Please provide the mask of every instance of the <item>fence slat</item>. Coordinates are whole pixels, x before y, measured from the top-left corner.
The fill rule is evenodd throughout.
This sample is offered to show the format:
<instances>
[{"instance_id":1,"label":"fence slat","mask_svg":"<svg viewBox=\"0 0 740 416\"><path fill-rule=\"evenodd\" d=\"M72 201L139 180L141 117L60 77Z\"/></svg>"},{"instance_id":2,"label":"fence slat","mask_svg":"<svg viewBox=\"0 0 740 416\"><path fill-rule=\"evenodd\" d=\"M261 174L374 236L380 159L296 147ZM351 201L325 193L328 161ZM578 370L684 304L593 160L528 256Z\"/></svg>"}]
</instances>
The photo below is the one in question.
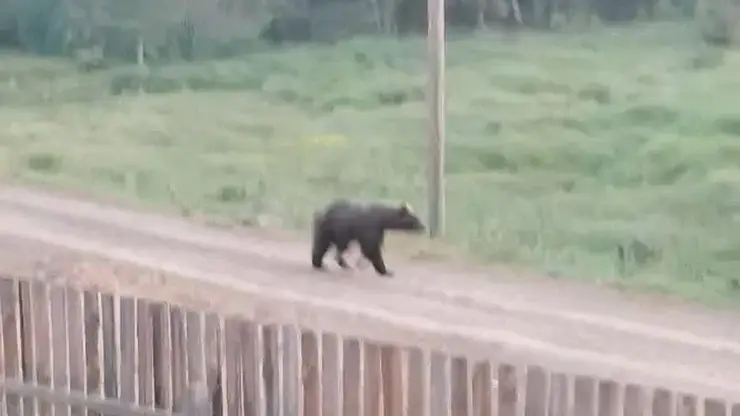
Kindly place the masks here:
<instances>
[{"instance_id":1,"label":"fence slat","mask_svg":"<svg viewBox=\"0 0 740 416\"><path fill-rule=\"evenodd\" d=\"M172 410L173 406L173 392L171 364L173 360L170 323L169 305L162 302L150 303L152 314L152 335L154 352L153 357L154 392L155 406L157 408L167 410Z\"/></svg>"},{"instance_id":2,"label":"fence slat","mask_svg":"<svg viewBox=\"0 0 740 416\"><path fill-rule=\"evenodd\" d=\"M572 413L569 409L569 379L565 374L555 373L550 376L550 385L549 416L567 416Z\"/></svg>"},{"instance_id":3,"label":"fence slat","mask_svg":"<svg viewBox=\"0 0 740 416\"><path fill-rule=\"evenodd\" d=\"M608 380L600 380L598 387L598 396L599 416L623 416L623 401L621 395L621 386L614 381Z\"/></svg>"},{"instance_id":4,"label":"fence slat","mask_svg":"<svg viewBox=\"0 0 740 416\"><path fill-rule=\"evenodd\" d=\"M264 415L266 406L265 401L264 354L263 328L259 325L249 322L244 322L241 327L242 347L242 365L243 399L246 415Z\"/></svg>"},{"instance_id":5,"label":"fence slat","mask_svg":"<svg viewBox=\"0 0 740 416\"><path fill-rule=\"evenodd\" d=\"M660 389L655 389L653 394L652 409L654 416L673 416L675 407L674 405L672 392L665 389L659 388Z\"/></svg>"},{"instance_id":6,"label":"fence slat","mask_svg":"<svg viewBox=\"0 0 740 416\"><path fill-rule=\"evenodd\" d=\"M362 345L360 341L355 339L345 339L343 347L343 390L344 394L343 415L359 415L364 415L363 396L361 389L362 385Z\"/></svg>"},{"instance_id":7,"label":"fence slat","mask_svg":"<svg viewBox=\"0 0 740 416\"><path fill-rule=\"evenodd\" d=\"M87 380L86 393L88 396L93 395L104 398L103 389L102 335L100 305L100 298L99 293L93 292L83 292L84 317L85 333L84 338L86 357L86 364ZM87 410L88 416L99 415L98 412Z\"/></svg>"},{"instance_id":8,"label":"fence slat","mask_svg":"<svg viewBox=\"0 0 740 416\"><path fill-rule=\"evenodd\" d=\"M84 294L86 309L89 305L90 314L94 314L94 318L90 318L86 324L90 326L88 330L92 334L90 339L91 347L95 349L95 356L94 363L88 371L92 371L93 375L89 380L95 380L95 384L91 388L99 397L105 399L106 395L105 391L106 373L107 367L104 350L105 337L104 328L110 325L105 325L103 314L103 294L99 292L85 292ZM99 412L88 409L88 414L99 416L103 416Z\"/></svg>"},{"instance_id":9,"label":"fence slat","mask_svg":"<svg viewBox=\"0 0 740 416\"><path fill-rule=\"evenodd\" d=\"M517 416L518 392L518 381L516 369L514 366L507 364L501 364L498 369L498 398L499 416Z\"/></svg>"},{"instance_id":10,"label":"fence slat","mask_svg":"<svg viewBox=\"0 0 740 416\"><path fill-rule=\"evenodd\" d=\"M210 416L212 413L212 397L207 380L205 348L205 317L203 313L191 312L187 312L185 321L187 349L187 363L188 385L186 396L185 405L182 412L190 416Z\"/></svg>"},{"instance_id":11,"label":"fence slat","mask_svg":"<svg viewBox=\"0 0 740 416\"><path fill-rule=\"evenodd\" d=\"M5 323L6 315L3 306L12 302L12 298L10 296L11 292L6 292L7 288L4 284L8 280L0 276L0 382L6 382L6 366L8 362L6 358L5 349L6 336L5 329L6 325ZM4 416L8 415L7 395L5 389L0 389L0 415Z\"/></svg>"},{"instance_id":12,"label":"fence slat","mask_svg":"<svg viewBox=\"0 0 740 416\"><path fill-rule=\"evenodd\" d=\"M381 378L382 382L383 412L383 416L405 416L405 412L406 392L403 385L403 369L404 359L402 350L399 347L385 345L381 347Z\"/></svg>"},{"instance_id":13,"label":"fence slat","mask_svg":"<svg viewBox=\"0 0 740 416\"><path fill-rule=\"evenodd\" d=\"M374 343L363 341L363 356L362 354L363 368L362 389L364 393L363 404L364 402L364 416L379 416L381 407L381 398L382 388L380 376L381 367L380 354L380 347Z\"/></svg>"},{"instance_id":14,"label":"fence slat","mask_svg":"<svg viewBox=\"0 0 740 416\"><path fill-rule=\"evenodd\" d=\"M149 307L147 302L90 291L80 292L38 281L18 281L0 278L0 378L19 379L28 386L10 383L3 394L23 396L21 410L14 409L12 397L0 397L0 412L11 415L98 415L105 408L115 414L123 411L118 404L103 399L121 398L125 403L146 402L147 391L151 392L149 404L160 403L165 410L148 414L212 415L215 409L225 415L310 415L427 416L431 415L574 416L647 416L740 416L740 404L731 405L721 400L658 388L651 389L583 376L550 375L543 367L529 366L523 379L521 369L504 363L496 371L489 362L470 363L466 357L451 357L441 352L428 353L419 348L406 349L367 341L343 340L337 335L293 327L267 326L234 318L219 321L217 315L186 311L163 302ZM90 396L91 407L83 410L84 396Z\"/></svg>"},{"instance_id":15,"label":"fence slat","mask_svg":"<svg viewBox=\"0 0 740 416\"><path fill-rule=\"evenodd\" d=\"M225 333L224 337L225 345L224 357L225 367L225 372L222 373L222 382L226 392L226 401L225 405L228 415L242 414L244 409L241 399L243 389L241 375L242 368L241 357L243 348L241 334L241 322L234 319L225 319Z\"/></svg>"},{"instance_id":16,"label":"fence slat","mask_svg":"<svg viewBox=\"0 0 740 416\"><path fill-rule=\"evenodd\" d=\"M23 381L32 385L37 385L37 378L35 354L35 339L33 305L33 294L31 286L31 282L22 280L19 283L21 340L22 356ZM37 413L36 400L32 398L23 397L22 402L23 413L35 415Z\"/></svg>"},{"instance_id":17,"label":"fence slat","mask_svg":"<svg viewBox=\"0 0 740 416\"><path fill-rule=\"evenodd\" d=\"M17 280L13 279L2 279L2 286L0 286L0 295L2 296L0 304L0 310L2 311L3 323L2 327L3 335L3 369L4 377L8 380L15 380L17 381L22 379L22 346L21 339L22 335L21 324L21 315L19 287ZM6 404L9 415L14 414L21 414L22 410L21 397L14 394L6 394Z\"/></svg>"},{"instance_id":18,"label":"fence slat","mask_svg":"<svg viewBox=\"0 0 740 416\"><path fill-rule=\"evenodd\" d=\"M205 341L204 348L204 357L206 372L206 381L210 397L213 415L221 415L220 401L221 397L219 387L220 379L220 331L219 327L220 323L218 315L211 313L205 315L205 321L204 337Z\"/></svg>"},{"instance_id":19,"label":"fence slat","mask_svg":"<svg viewBox=\"0 0 740 416\"><path fill-rule=\"evenodd\" d=\"M0 377L10 379L19 377L20 353L17 343L18 335L17 336L19 315L16 312L15 308L18 302L17 283L13 279L5 278L0 278L0 355Z\"/></svg>"},{"instance_id":20,"label":"fence slat","mask_svg":"<svg viewBox=\"0 0 740 416\"><path fill-rule=\"evenodd\" d=\"M597 414L597 384L595 379L585 376L576 376L574 382L574 416L589 416Z\"/></svg>"},{"instance_id":21,"label":"fence slat","mask_svg":"<svg viewBox=\"0 0 740 416\"><path fill-rule=\"evenodd\" d=\"M52 344L50 328L49 301L48 284L40 281L33 281L31 286L33 301L32 309L33 313L34 348L35 352L34 361L36 365L35 370L36 372L35 377L39 386L50 387L51 383L52 370L51 355ZM37 400L37 408L40 415L49 415L52 410L49 402Z\"/></svg>"},{"instance_id":22,"label":"fence slat","mask_svg":"<svg viewBox=\"0 0 740 416\"><path fill-rule=\"evenodd\" d=\"M326 333L322 334L322 389L323 393L322 404L322 412L323 416L340 416L343 407L342 392L342 345L341 340L337 335Z\"/></svg>"},{"instance_id":23,"label":"fence slat","mask_svg":"<svg viewBox=\"0 0 740 416\"><path fill-rule=\"evenodd\" d=\"M473 397L473 416L493 416L494 409L492 405L493 395L493 373L491 363L487 361L475 363L473 369L472 393Z\"/></svg>"},{"instance_id":24,"label":"fence slat","mask_svg":"<svg viewBox=\"0 0 740 416\"><path fill-rule=\"evenodd\" d=\"M309 416L320 416L322 408L321 363L321 351L320 338L312 331L304 330L301 334L301 347L303 391L304 403L304 415Z\"/></svg>"},{"instance_id":25,"label":"fence slat","mask_svg":"<svg viewBox=\"0 0 740 416\"><path fill-rule=\"evenodd\" d=\"M450 388L450 411L452 416L468 416L472 410L469 404L470 392L470 376L468 370L468 360L462 357L455 357L450 360L450 376L449 380Z\"/></svg>"},{"instance_id":26,"label":"fence slat","mask_svg":"<svg viewBox=\"0 0 740 416\"><path fill-rule=\"evenodd\" d=\"M210 393L205 378L205 360L203 343L205 342L202 332L204 329L203 315L199 313L190 311L186 311L184 320L186 353L186 361L187 387L182 411L195 416L205 416L211 413Z\"/></svg>"},{"instance_id":27,"label":"fence slat","mask_svg":"<svg viewBox=\"0 0 740 416\"><path fill-rule=\"evenodd\" d=\"M52 389L59 391L68 391L69 387L68 382L68 350L67 327L67 311L65 291L64 288L55 285L50 287L49 298L49 318L51 334L52 372ZM53 412L55 416L65 416L69 414L71 408L67 405L56 405Z\"/></svg>"},{"instance_id":28,"label":"fence slat","mask_svg":"<svg viewBox=\"0 0 740 416\"><path fill-rule=\"evenodd\" d=\"M155 353L154 332L155 312L148 301L141 299L136 299L136 347L138 359L138 366L136 370L138 373L138 401L139 405L149 408L155 408L155 372L154 361Z\"/></svg>"},{"instance_id":29,"label":"fence slat","mask_svg":"<svg viewBox=\"0 0 740 416\"><path fill-rule=\"evenodd\" d=\"M449 416L451 412L450 360L447 355L437 352L432 352L430 362L431 398L432 403L430 409L433 416Z\"/></svg>"},{"instance_id":30,"label":"fence slat","mask_svg":"<svg viewBox=\"0 0 740 416\"><path fill-rule=\"evenodd\" d=\"M419 348L413 348L408 351L408 416L430 416L431 397L430 364L429 360L430 356L427 352Z\"/></svg>"},{"instance_id":31,"label":"fence slat","mask_svg":"<svg viewBox=\"0 0 740 416\"><path fill-rule=\"evenodd\" d=\"M116 310L120 308L117 297L105 294L99 295L100 305L102 338L102 363L103 387L104 397L109 398L119 398L118 373L118 353L120 342L120 336L116 327L118 323L116 319Z\"/></svg>"},{"instance_id":32,"label":"fence slat","mask_svg":"<svg viewBox=\"0 0 740 416\"><path fill-rule=\"evenodd\" d=\"M284 416L284 411L282 402L284 382L282 378L284 375L282 354L282 332L279 326L272 325L265 325L263 328L263 339L264 343L263 352L263 362L266 408L266 414L269 416Z\"/></svg>"},{"instance_id":33,"label":"fence slat","mask_svg":"<svg viewBox=\"0 0 740 416\"><path fill-rule=\"evenodd\" d=\"M303 411L303 402L301 380L301 352L299 334L299 330L294 326L290 325L286 325L281 328L283 335L283 363L284 375L283 379L284 385L283 389L284 395L283 402L285 406L284 413L286 416L291 415L301 415Z\"/></svg>"},{"instance_id":34,"label":"fence slat","mask_svg":"<svg viewBox=\"0 0 740 416\"><path fill-rule=\"evenodd\" d=\"M727 412L726 405L724 401L712 398L706 398L704 401L704 416L726 416ZM655 416L663 416L657 414Z\"/></svg>"},{"instance_id":35,"label":"fence slat","mask_svg":"<svg viewBox=\"0 0 740 416\"><path fill-rule=\"evenodd\" d=\"M178 411L182 408L187 398L188 379L187 368L187 344L185 336L185 311L178 307L170 305L170 331L172 351L172 361L171 366L173 410Z\"/></svg>"},{"instance_id":36,"label":"fence slat","mask_svg":"<svg viewBox=\"0 0 740 416\"><path fill-rule=\"evenodd\" d=\"M223 317L219 317L217 323L218 332L217 333L218 344L217 348L218 354L218 371L216 379L216 388L218 393L216 402L214 406L214 415L228 416L228 394L226 386L226 379L229 369L227 369L226 350L226 343L227 339L226 334L226 322Z\"/></svg>"},{"instance_id":37,"label":"fence slat","mask_svg":"<svg viewBox=\"0 0 740 416\"><path fill-rule=\"evenodd\" d=\"M526 373L525 416L547 416L547 408L549 400L549 380L547 372L541 366L529 366Z\"/></svg>"},{"instance_id":38,"label":"fence slat","mask_svg":"<svg viewBox=\"0 0 740 416\"><path fill-rule=\"evenodd\" d=\"M14 308L16 331L15 350L17 354L17 364L16 381L23 381L25 376L24 373L24 347L23 343L24 337L24 324L21 286L20 281L15 281L15 297ZM20 413L25 415L28 410L30 410L26 400L22 396L16 395L17 408L20 412Z\"/></svg>"},{"instance_id":39,"label":"fence slat","mask_svg":"<svg viewBox=\"0 0 740 416\"><path fill-rule=\"evenodd\" d=\"M70 391L82 394L86 393L87 375L85 361L85 356L86 352L84 338L85 334L83 302L81 293L76 291L71 288L67 288L65 292L67 303L67 320L68 354L69 381ZM84 409L77 407L72 407L71 411L73 415L80 415L85 414Z\"/></svg>"},{"instance_id":40,"label":"fence slat","mask_svg":"<svg viewBox=\"0 0 740 416\"><path fill-rule=\"evenodd\" d=\"M645 410L647 406L647 400L646 393L642 386L632 384L628 384L625 386L624 401L624 416L642 416L645 414Z\"/></svg>"},{"instance_id":41,"label":"fence slat","mask_svg":"<svg viewBox=\"0 0 740 416\"><path fill-rule=\"evenodd\" d=\"M15 370L17 367L17 356L16 349L13 345L16 339L16 325L15 321L16 317L13 308L16 301L15 285L13 279L3 278L0 277L0 380L4 381L16 377ZM3 390L0 394L0 410L4 415L13 414L18 414L20 411L15 403L9 403L16 400Z\"/></svg>"},{"instance_id":42,"label":"fence slat","mask_svg":"<svg viewBox=\"0 0 740 416\"><path fill-rule=\"evenodd\" d=\"M89 412L109 416L132 416L132 409L128 406L122 405L119 401L106 399L97 394L90 396L76 392L57 392L52 390L47 387L41 387L20 383L15 381L7 383L4 387L8 392L30 398L34 398L42 402L63 404L85 409ZM159 411L139 408L135 410L133 414L140 416L180 416L181 414L163 411Z\"/></svg>"},{"instance_id":43,"label":"fence slat","mask_svg":"<svg viewBox=\"0 0 740 416\"><path fill-rule=\"evenodd\" d=\"M137 338L136 329L136 304L134 299L120 298L118 317L119 331L119 352L118 357L120 364L119 372L120 388L119 396L122 401L126 403L134 404L138 403L136 395L136 371L138 367L136 348Z\"/></svg>"},{"instance_id":44,"label":"fence slat","mask_svg":"<svg viewBox=\"0 0 740 416\"><path fill-rule=\"evenodd\" d=\"M698 412L697 405L697 400L696 396L688 394L680 394L677 405L677 416L697 416Z\"/></svg>"}]
</instances>

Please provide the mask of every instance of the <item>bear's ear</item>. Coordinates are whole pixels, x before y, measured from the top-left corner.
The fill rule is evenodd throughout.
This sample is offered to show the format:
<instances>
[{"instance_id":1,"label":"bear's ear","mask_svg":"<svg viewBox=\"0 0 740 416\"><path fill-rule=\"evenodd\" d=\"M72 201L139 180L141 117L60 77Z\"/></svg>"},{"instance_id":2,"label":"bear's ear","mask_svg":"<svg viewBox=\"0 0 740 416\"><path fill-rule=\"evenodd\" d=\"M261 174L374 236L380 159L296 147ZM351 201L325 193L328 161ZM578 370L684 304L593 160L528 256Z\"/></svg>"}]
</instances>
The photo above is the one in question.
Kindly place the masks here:
<instances>
[{"instance_id":1,"label":"bear's ear","mask_svg":"<svg viewBox=\"0 0 740 416\"><path fill-rule=\"evenodd\" d=\"M401 206L400 211L402 215L413 214L413 210L411 206L406 202L403 202Z\"/></svg>"}]
</instances>

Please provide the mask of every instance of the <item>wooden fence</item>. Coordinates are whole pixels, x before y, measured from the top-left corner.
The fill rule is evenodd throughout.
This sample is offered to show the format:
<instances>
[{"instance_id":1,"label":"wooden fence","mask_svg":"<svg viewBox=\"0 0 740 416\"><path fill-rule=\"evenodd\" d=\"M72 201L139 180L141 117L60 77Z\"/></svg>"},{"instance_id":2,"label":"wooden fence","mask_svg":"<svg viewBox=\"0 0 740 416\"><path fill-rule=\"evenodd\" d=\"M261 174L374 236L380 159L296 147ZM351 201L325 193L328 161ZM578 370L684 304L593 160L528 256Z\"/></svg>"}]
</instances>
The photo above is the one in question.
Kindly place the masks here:
<instances>
[{"instance_id":1,"label":"wooden fence","mask_svg":"<svg viewBox=\"0 0 740 416\"><path fill-rule=\"evenodd\" d=\"M155 290L116 288L116 279L98 267L96 284L40 276L0 279L0 415L241 415L452 416L618 416L740 416L740 406L696 391L680 391L551 370L536 363L502 363L508 355L499 346L480 347L477 354L461 355L443 346L460 344L460 337L452 334L403 344L389 342L390 335L376 339L346 335L363 329L330 332L315 325L296 326L296 320L275 318L274 312L290 308L285 303L259 303L245 294L233 294L254 310L246 316L220 306L199 309L197 299L181 304L156 295ZM349 327L369 327L373 321L348 316ZM311 309L299 311L305 322L321 322L326 316L310 317ZM396 330L384 322L376 325L374 333L392 334ZM176 288L175 282L160 287ZM404 328L409 334L416 329Z\"/></svg>"},{"instance_id":2,"label":"wooden fence","mask_svg":"<svg viewBox=\"0 0 740 416\"><path fill-rule=\"evenodd\" d=\"M540 366L517 367L503 363L452 356L418 347L404 348L283 325L264 325L237 318L186 309L159 301L77 289L37 280L4 278L0 280L2 398L2 415L168 415L172 414L215 415L502 415L562 416L673 415L739 416L740 406L729 407L719 400L699 400L693 395L597 380L591 377L552 374Z\"/></svg>"}]
</instances>

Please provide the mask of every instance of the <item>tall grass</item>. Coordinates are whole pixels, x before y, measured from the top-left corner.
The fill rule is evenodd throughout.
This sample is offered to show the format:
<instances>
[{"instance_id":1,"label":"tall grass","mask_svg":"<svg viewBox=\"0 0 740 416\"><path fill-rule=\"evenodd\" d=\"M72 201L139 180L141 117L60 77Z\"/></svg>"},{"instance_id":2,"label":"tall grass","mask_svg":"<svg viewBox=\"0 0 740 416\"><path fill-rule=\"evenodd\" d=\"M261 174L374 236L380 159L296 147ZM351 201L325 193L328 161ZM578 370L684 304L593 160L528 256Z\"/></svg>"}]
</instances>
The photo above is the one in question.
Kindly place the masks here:
<instances>
[{"instance_id":1,"label":"tall grass","mask_svg":"<svg viewBox=\"0 0 740 416\"><path fill-rule=\"evenodd\" d=\"M549 273L667 291L713 302L738 299L740 264L740 164L740 56L701 46L691 28L668 23L635 28L599 29L587 34L506 36L492 33L448 41L447 241L484 259L533 266ZM357 39L332 46L292 48L250 54L237 59L155 67L143 75L132 68L119 68L82 75L66 62L7 56L0 66L0 173L26 181L87 189L242 222L292 228L305 228L313 210L334 196L411 201L423 212L425 133L425 48L422 40Z\"/></svg>"}]
</instances>

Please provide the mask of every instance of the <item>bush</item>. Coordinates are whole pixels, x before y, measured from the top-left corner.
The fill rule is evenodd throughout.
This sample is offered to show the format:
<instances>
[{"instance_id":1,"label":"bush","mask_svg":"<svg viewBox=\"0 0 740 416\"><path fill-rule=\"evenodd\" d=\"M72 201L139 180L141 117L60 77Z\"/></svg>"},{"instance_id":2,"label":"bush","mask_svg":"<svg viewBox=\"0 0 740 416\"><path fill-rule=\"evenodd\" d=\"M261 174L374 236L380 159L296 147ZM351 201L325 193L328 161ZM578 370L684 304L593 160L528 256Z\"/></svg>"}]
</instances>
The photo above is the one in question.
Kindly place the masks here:
<instances>
[{"instance_id":1,"label":"bush","mask_svg":"<svg viewBox=\"0 0 740 416\"><path fill-rule=\"evenodd\" d=\"M155 74L141 74L132 72L130 73L122 73L113 77L110 82L110 93L113 95L120 95L133 92L158 93L165 93L183 90L185 86L177 80Z\"/></svg>"},{"instance_id":2,"label":"bush","mask_svg":"<svg viewBox=\"0 0 740 416\"><path fill-rule=\"evenodd\" d=\"M75 59L79 70L83 72L90 72L98 70L106 69L107 65L102 48L97 46L90 48L82 48L75 51Z\"/></svg>"},{"instance_id":3,"label":"bush","mask_svg":"<svg viewBox=\"0 0 740 416\"><path fill-rule=\"evenodd\" d=\"M703 0L697 15L698 22L702 39L709 44L715 45L728 46L740 43L740 5L734 0Z\"/></svg>"}]
</instances>

